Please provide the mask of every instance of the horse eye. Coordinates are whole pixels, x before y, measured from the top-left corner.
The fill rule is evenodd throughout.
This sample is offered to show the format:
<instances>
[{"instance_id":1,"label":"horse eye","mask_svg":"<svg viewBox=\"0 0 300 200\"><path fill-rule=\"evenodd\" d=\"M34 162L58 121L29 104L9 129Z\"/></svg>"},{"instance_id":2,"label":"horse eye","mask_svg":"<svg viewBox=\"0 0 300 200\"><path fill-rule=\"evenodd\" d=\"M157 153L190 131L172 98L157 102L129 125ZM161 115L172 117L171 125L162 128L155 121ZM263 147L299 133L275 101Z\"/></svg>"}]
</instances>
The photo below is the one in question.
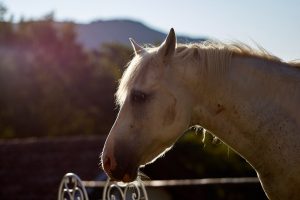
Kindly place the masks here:
<instances>
[{"instance_id":1,"label":"horse eye","mask_svg":"<svg viewBox=\"0 0 300 200\"><path fill-rule=\"evenodd\" d=\"M131 101L136 103L140 103L145 102L146 98L147 95L144 93L140 91L133 91L131 94Z\"/></svg>"}]
</instances>

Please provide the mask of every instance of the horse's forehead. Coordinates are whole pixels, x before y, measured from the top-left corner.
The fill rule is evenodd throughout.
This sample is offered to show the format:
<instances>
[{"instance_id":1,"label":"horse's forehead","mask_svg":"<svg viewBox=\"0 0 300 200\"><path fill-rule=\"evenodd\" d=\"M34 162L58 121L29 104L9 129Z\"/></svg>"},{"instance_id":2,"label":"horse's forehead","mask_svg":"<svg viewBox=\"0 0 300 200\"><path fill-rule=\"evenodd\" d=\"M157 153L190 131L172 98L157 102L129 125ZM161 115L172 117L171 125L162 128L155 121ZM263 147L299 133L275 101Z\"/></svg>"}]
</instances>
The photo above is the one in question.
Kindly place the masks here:
<instances>
[{"instance_id":1,"label":"horse's forehead","mask_svg":"<svg viewBox=\"0 0 300 200\"><path fill-rule=\"evenodd\" d=\"M156 78L158 74L159 73L157 69L158 67L157 61L152 57L148 57L150 58L145 58L137 67L141 68L136 72L138 73L135 79L134 84L135 87L145 87L153 85L153 84L156 80Z\"/></svg>"}]
</instances>

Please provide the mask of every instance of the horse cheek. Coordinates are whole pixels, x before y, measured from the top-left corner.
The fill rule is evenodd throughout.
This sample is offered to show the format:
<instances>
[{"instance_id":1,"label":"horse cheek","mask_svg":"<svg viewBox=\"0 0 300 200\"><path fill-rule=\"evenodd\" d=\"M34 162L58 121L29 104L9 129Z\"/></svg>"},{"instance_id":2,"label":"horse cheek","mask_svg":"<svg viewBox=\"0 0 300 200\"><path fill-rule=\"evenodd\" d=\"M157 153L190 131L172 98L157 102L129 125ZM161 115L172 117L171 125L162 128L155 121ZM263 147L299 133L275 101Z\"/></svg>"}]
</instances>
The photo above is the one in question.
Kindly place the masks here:
<instances>
[{"instance_id":1,"label":"horse cheek","mask_svg":"<svg viewBox=\"0 0 300 200\"><path fill-rule=\"evenodd\" d=\"M169 125L173 124L174 121L176 116L176 109L175 105L177 104L173 104L169 106L168 106L166 110L164 111L162 123L163 126L171 126Z\"/></svg>"}]
</instances>

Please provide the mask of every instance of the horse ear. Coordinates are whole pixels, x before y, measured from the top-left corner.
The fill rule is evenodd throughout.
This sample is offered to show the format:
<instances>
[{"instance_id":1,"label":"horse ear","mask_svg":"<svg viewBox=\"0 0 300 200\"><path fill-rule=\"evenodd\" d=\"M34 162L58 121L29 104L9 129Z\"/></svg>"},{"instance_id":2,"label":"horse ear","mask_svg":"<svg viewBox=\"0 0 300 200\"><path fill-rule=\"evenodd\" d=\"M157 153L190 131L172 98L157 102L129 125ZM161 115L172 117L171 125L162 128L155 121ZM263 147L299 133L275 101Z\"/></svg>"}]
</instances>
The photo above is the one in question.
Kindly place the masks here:
<instances>
[{"instance_id":1,"label":"horse ear","mask_svg":"<svg viewBox=\"0 0 300 200\"><path fill-rule=\"evenodd\" d=\"M130 41L135 53L135 55L138 55L146 51L145 50L145 49L136 42L131 38L129 38Z\"/></svg>"},{"instance_id":2,"label":"horse ear","mask_svg":"<svg viewBox=\"0 0 300 200\"><path fill-rule=\"evenodd\" d=\"M161 45L159 48L158 53L158 54L162 56L164 61L169 61L171 59L175 52L176 44L176 36L175 32L173 28L171 28L169 33L165 40Z\"/></svg>"}]
</instances>

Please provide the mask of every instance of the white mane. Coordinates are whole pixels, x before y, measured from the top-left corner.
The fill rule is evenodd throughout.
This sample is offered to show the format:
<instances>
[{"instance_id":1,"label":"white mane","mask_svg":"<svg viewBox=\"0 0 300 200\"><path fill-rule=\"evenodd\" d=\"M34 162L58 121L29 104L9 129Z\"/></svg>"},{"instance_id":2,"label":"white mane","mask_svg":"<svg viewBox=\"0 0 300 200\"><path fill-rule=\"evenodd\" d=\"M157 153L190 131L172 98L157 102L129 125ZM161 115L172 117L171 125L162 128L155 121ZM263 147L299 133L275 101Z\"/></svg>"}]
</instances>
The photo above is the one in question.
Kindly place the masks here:
<instances>
[{"instance_id":1,"label":"white mane","mask_svg":"<svg viewBox=\"0 0 300 200\"><path fill-rule=\"evenodd\" d=\"M278 57L274 56L268 52L263 48L258 46L258 49L253 48L243 43L238 42L227 44L221 42L211 41L205 41L201 43L181 44L177 44L175 55L172 62L179 63L193 62L197 62L200 67L201 74L202 73L212 72L218 74L224 72L229 65L231 61L232 56L236 55L250 57L255 57L270 60L276 62L283 62ZM117 105L122 105L126 97L127 93L133 82L135 78L143 68L143 64L147 58L152 57L159 48L149 45L144 48L149 53L147 54L136 55L127 65L127 67L120 81L118 89L116 93L116 101ZM292 66L300 67L300 62L290 62L289 65Z\"/></svg>"}]
</instances>

